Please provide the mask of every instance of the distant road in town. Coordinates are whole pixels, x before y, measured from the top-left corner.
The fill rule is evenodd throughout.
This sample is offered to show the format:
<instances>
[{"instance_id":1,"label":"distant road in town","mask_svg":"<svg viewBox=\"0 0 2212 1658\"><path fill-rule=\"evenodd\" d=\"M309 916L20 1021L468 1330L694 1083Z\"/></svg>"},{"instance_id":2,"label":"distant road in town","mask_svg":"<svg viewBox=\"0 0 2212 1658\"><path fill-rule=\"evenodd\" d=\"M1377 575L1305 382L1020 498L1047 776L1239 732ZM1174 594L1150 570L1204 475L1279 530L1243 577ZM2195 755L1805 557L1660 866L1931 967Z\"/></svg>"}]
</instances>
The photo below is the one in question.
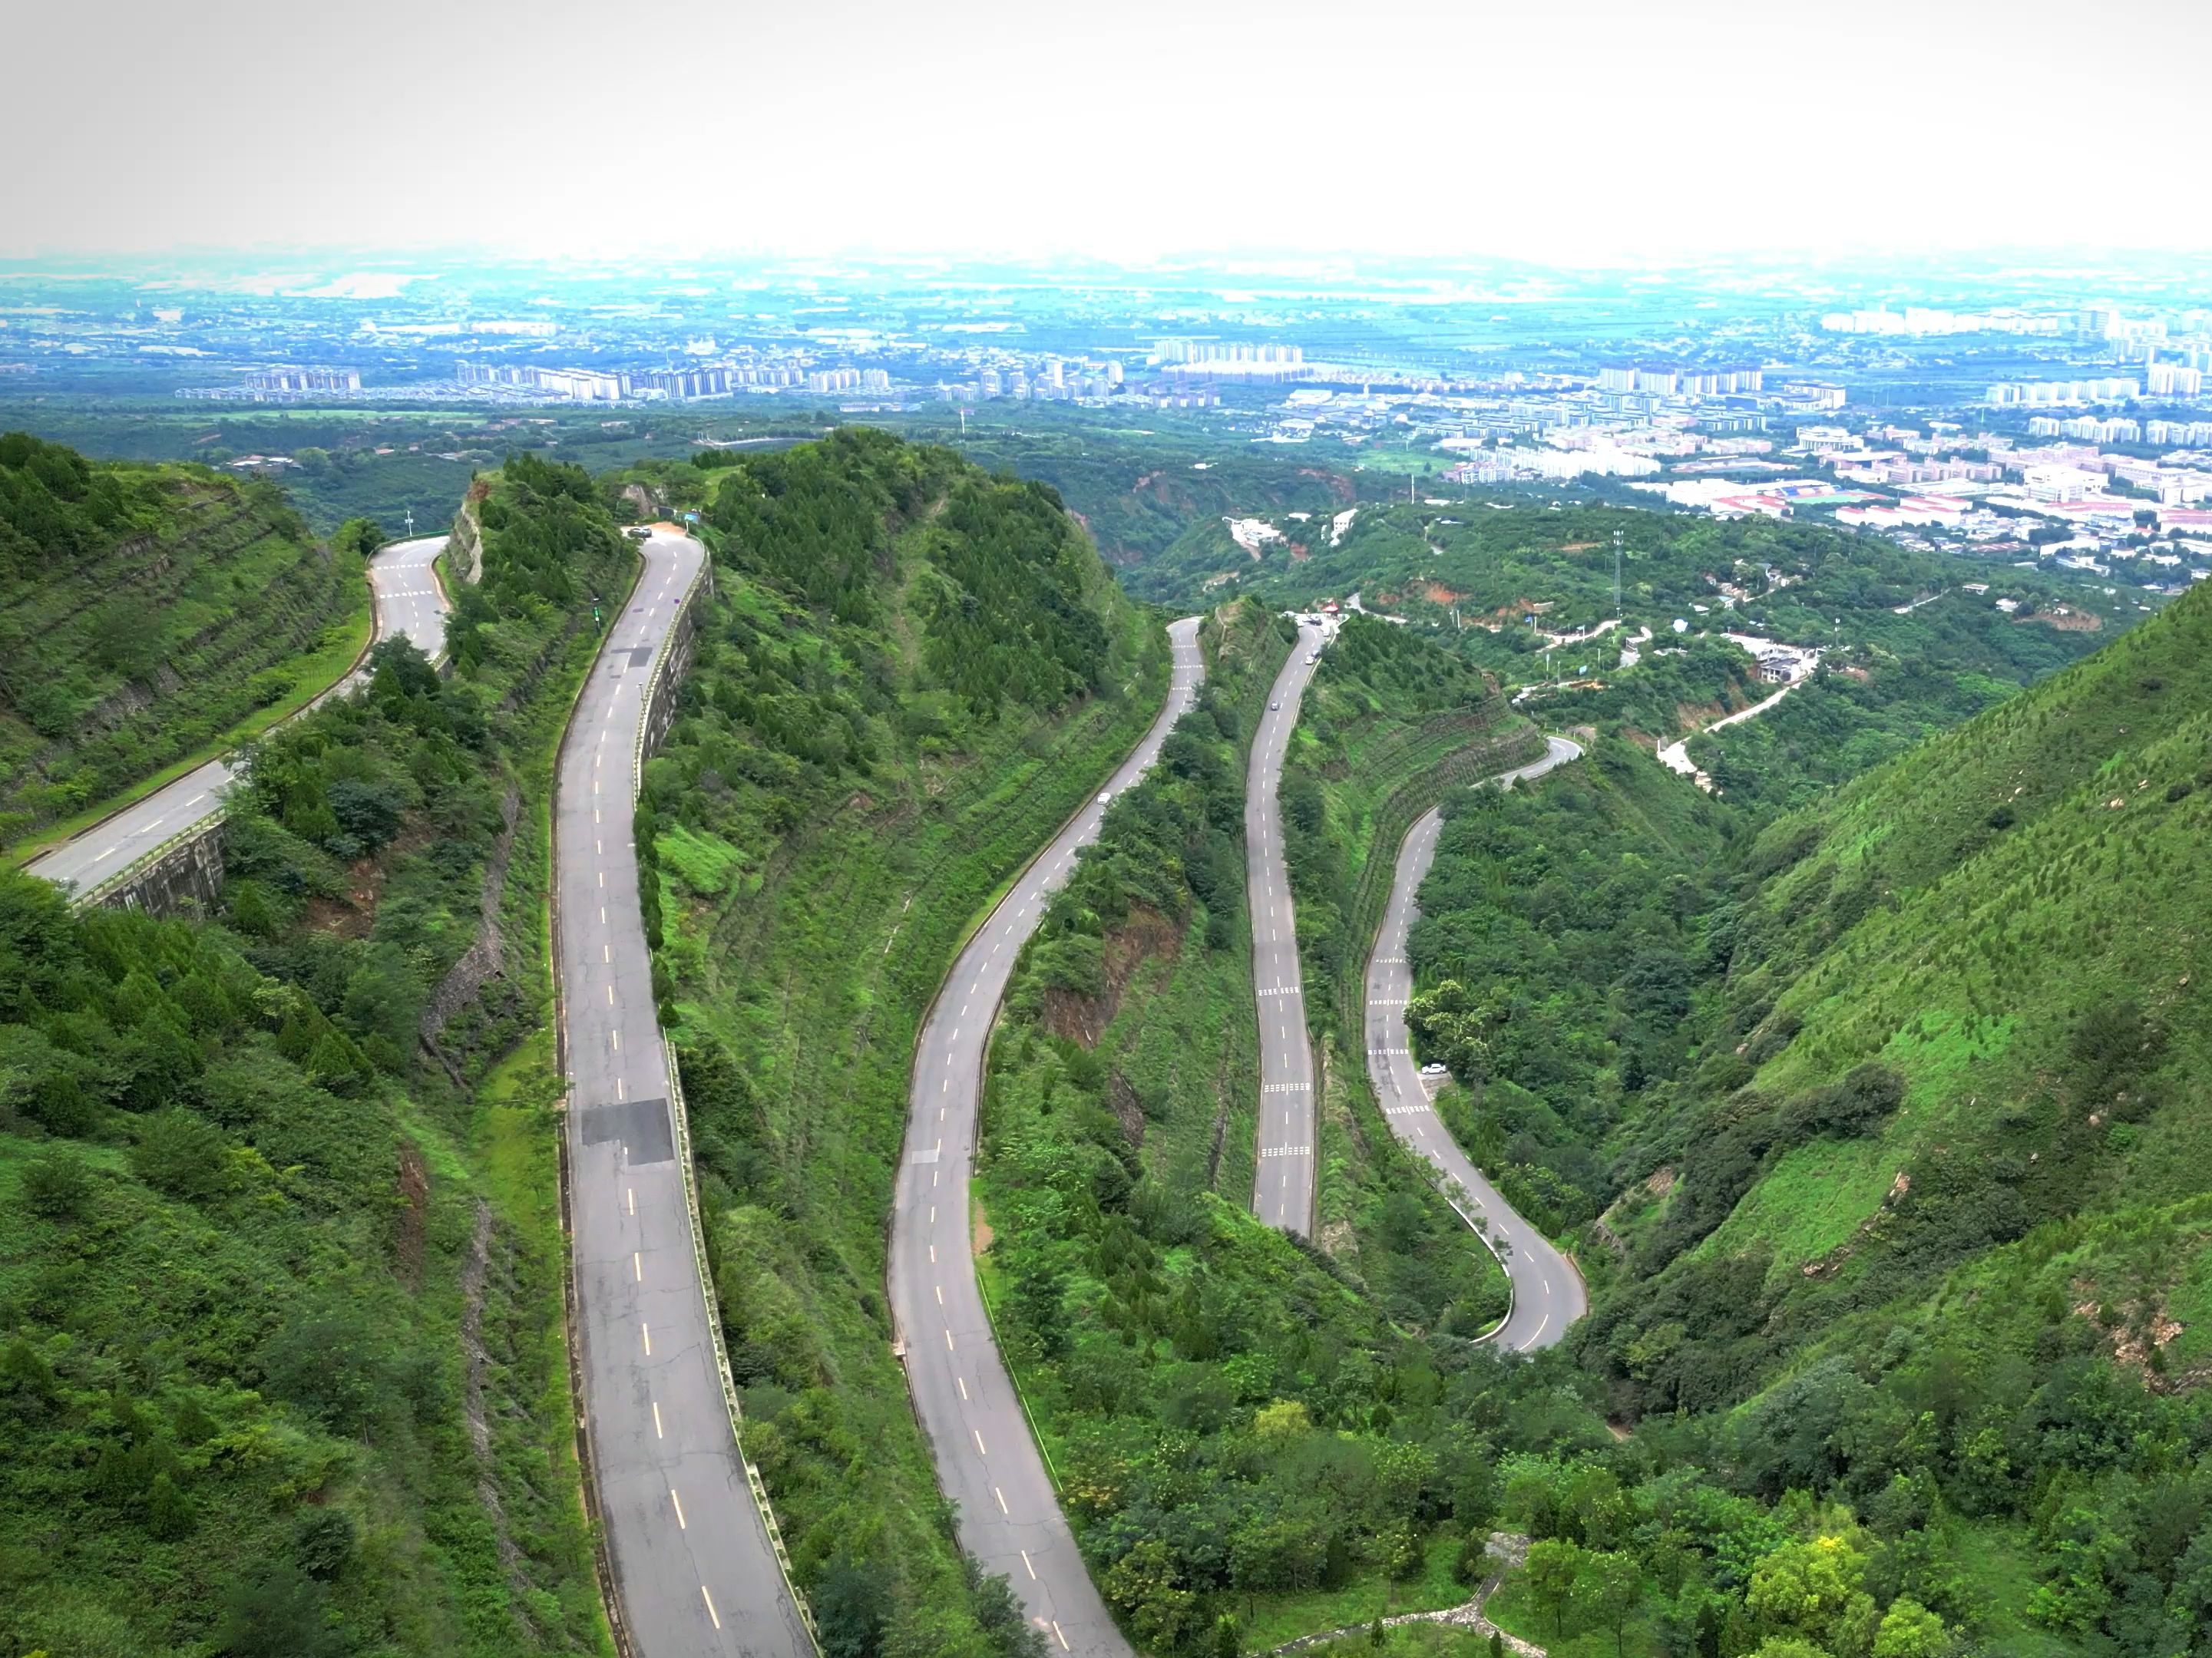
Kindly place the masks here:
<instances>
[{"instance_id":1,"label":"distant road in town","mask_svg":"<svg viewBox=\"0 0 2212 1658\"><path fill-rule=\"evenodd\" d=\"M88 890L126 870L213 814L237 774L231 758L209 761L27 865L29 872L78 891ZM434 660L443 656L447 602L431 572L431 563L447 543L443 535L392 543L376 553L368 567L376 641L404 635ZM309 708L362 683L363 674L356 671L307 705Z\"/></svg>"},{"instance_id":2,"label":"distant road in town","mask_svg":"<svg viewBox=\"0 0 2212 1658\"><path fill-rule=\"evenodd\" d=\"M964 948L945 979L919 1039L891 1227L888 1286L908 1381L945 1495L956 1507L959 1542L992 1573L1006 1575L1051 1653L1091 1658L1130 1658L1130 1649L1101 1600L1057 1502L1056 1491L996 1345L971 1256L970 1174L986 1044L1018 954L1074 865L1078 848L1095 839L1107 806L1094 797L1023 873ZM1146 737L1101 788L1117 796L1146 769L1204 677L1194 616L1170 625L1174 671L1165 705Z\"/></svg>"},{"instance_id":3,"label":"distant road in town","mask_svg":"<svg viewBox=\"0 0 2212 1658\"><path fill-rule=\"evenodd\" d=\"M1304 1015L1295 916L1285 865L1279 799L1283 764L1304 689L1315 669L1312 658L1328 637L1321 627L1301 623L1297 644L1277 676L1255 738L1249 761L1245 817L1249 908L1261 1066L1261 1091L1252 1208L1256 1217L1281 1230L1310 1236L1315 1212L1316 1120L1312 1060Z\"/></svg>"},{"instance_id":4,"label":"distant road in town","mask_svg":"<svg viewBox=\"0 0 2212 1658\"><path fill-rule=\"evenodd\" d=\"M1369 1073L1379 1105L1397 1139L1447 1176L1447 1194L1465 1221L1483 1233L1503 1260L1512 1286L1513 1308L1493 1338L1508 1348L1522 1351L1554 1345L1588 1308L1580 1275L1553 1245L1501 1198L1447 1130L1432 1108L1428 1086L1412 1055L1405 1014L1413 980L1406 945L1418 913L1418 890L1431 865L1442 825L1439 811L1431 809L1413 823L1399 852L1391 892L1366 975L1365 1034ZM1538 777L1584 752L1578 744L1552 736L1544 758L1498 776L1504 786Z\"/></svg>"},{"instance_id":5,"label":"distant road in town","mask_svg":"<svg viewBox=\"0 0 2212 1658\"><path fill-rule=\"evenodd\" d=\"M639 741L652 666L706 557L696 539L659 530L642 545L645 571L608 633L572 715L556 780L557 950L570 1098L566 1127L575 1321L592 1472L617 1598L637 1658L812 1658L814 1645L789 1590L740 1456L720 1374L698 1265L641 913L632 824Z\"/></svg>"}]
</instances>

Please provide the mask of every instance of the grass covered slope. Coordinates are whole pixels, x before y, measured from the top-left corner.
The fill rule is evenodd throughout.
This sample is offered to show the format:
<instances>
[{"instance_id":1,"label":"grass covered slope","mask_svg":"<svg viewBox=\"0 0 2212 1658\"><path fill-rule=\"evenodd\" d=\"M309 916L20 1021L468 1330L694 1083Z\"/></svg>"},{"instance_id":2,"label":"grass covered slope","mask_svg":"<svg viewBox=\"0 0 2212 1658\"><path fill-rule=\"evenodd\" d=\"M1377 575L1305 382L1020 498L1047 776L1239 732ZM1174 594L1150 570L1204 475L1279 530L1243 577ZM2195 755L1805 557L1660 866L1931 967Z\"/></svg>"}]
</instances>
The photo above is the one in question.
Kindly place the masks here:
<instances>
[{"instance_id":1,"label":"grass covered slope","mask_svg":"<svg viewBox=\"0 0 2212 1658\"><path fill-rule=\"evenodd\" d=\"M219 926L66 909L58 892L27 877L0 876L0 1192L16 1223L0 1231L0 1411L11 1454L0 1465L0 1647L64 1654L221 1653L257 1658L601 1652L605 1642L576 1478L561 1317L563 1270L556 1166L558 1082L542 1029L545 787L571 695L598 642L587 605L550 598L562 585L622 588L636 561L593 500L581 471L518 459L483 485L503 521L489 533L473 661L442 681L404 640L380 646L367 695L324 707L260 745L225 832L229 878Z\"/></svg>"},{"instance_id":2,"label":"grass covered slope","mask_svg":"<svg viewBox=\"0 0 2212 1658\"><path fill-rule=\"evenodd\" d=\"M1044 487L986 475L948 452L850 429L822 442L690 474L713 487L705 511L717 582L675 730L647 772L639 833L659 903L647 915L657 978L691 1114L714 1280L747 1417L746 1448L761 1467L828 1649L859 1658L886 1650L1019 1658L1035 1642L1003 1584L974 1586L957 1549L896 1360L882 1288L888 1208L905 1119L908 1072L921 1017L969 926L1148 727L1165 689L1169 660L1164 629L1126 602L1083 533Z\"/></svg>"},{"instance_id":3,"label":"grass covered slope","mask_svg":"<svg viewBox=\"0 0 2212 1658\"><path fill-rule=\"evenodd\" d=\"M2212 1631L2212 1472L2204 1384L2212 1376L2212 1109L2201 993L2212 884L2201 867L2212 772L2212 601L2192 593L2091 659L1768 829L1747 856L1734 900L1706 908L1687 1018L1704 1040L1693 1072L1656 1090L1611 1139L1620 1258L1578 1345L1656 1455L1701 1465L1716 1483L1767 1500L1799 1489L1857 1512L1815 1524L1852 1540L1863 1593L1911 1595L1990 1652L2136 1654L2195 1652ZM1836 1628L1823 1649L1852 1649Z\"/></svg>"},{"instance_id":4,"label":"grass covered slope","mask_svg":"<svg viewBox=\"0 0 2212 1658\"><path fill-rule=\"evenodd\" d=\"M1644 1271L1689 1252L1707 1263L1765 1252L1765 1294L1810 1317L1881 1302L1979 1249L2077 1212L2187 1198L2205 1187L2212 1101L2203 1094L2191 992L2204 973L2197 920L2212 900L2195 852L2212 806L2200 789L2212 746L2212 678L2203 667L2212 607L2194 595L2094 657L1767 830L1749 856L1756 887L1714 941L1727 960L1726 1021L1704 1075L1717 1114L1659 1133L1646 1157L1679 1158L1680 1180L1638 1248ZM1826 1099L1869 1066L1852 1098ZM1721 1168L1759 1145L1749 1165Z\"/></svg>"},{"instance_id":5,"label":"grass covered slope","mask_svg":"<svg viewBox=\"0 0 2212 1658\"><path fill-rule=\"evenodd\" d=\"M88 462L69 449L12 433L0 439L0 841L10 841L76 814L176 761L209 748L261 711L295 704L338 677L368 636L368 607L360 531L352 526L330 547L319 544L275 486L192 467Z\"/></svg>"}]
</instances>

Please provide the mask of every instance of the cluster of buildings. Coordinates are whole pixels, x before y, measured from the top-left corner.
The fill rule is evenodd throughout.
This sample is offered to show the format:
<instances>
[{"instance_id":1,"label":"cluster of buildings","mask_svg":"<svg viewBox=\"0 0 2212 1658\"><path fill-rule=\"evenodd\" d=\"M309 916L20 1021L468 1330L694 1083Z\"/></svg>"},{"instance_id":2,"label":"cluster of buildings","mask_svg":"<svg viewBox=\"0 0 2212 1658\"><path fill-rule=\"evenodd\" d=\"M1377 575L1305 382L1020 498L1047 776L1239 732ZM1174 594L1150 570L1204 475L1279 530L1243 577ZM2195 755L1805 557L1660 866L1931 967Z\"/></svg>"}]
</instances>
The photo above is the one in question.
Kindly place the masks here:
<instances>
[{"instance_id":1,"label":"cluster of buildings","mask_svg":"<svg viewBox=\"0 0 2212 1658\"><path fill-rule=\"evenodd\" d=\"M1584 476L1644 477L1662 471L1660 459L1609 443L1597 443L1575 447L1474 447L1468 459L1446 471L1449 481L1465 485L1487 485L1521 481L1562 481ZM1465 446L1466 440L1446 440L1445 447Z\"/></svg>"},{"instance_id":2,"label":"cluster of buildings","mask_svg":"<svg viewBox=\"0 0 2212 1658\"><path fill-rule=\"evenodd\" d=\"M1666 398L1691 398L1741 395L1758 392L1764 389L1764 370L1755 367L1723 370L1707 370L1608 367L1600 370L1595 386L1599 392L1644 393Z\"/></svg>"},{"instance_id":3,"label":"cluster of buildings","mask_svg":"<svg viewBox=\"0 0 2212 1658\"><path fill-rule=\"evenodd\" d=\"M2136 401L2142 396L2142 382L2136 378L2104 377L2090 379L1998 383L1989 386L1985 400L1990 408L2044 407Z\"/></svg>"},{"instance_id":4,"label":"cluster of buildings","mask_svg":"<svg viewBox=\"0 0 2212 1658\"><path fill-rule=\"evenodd\" d=\"M175 395L185 400L267 402L286 402L310 394L358 393L362 386L357 368L302 367L287 366L252 371L236 386L197 387L180 390Z\"/></svg>"},{"instance_id":5,"label":"cluster of buildings","mask_svg":"<svg viewBox=\"0 0 2212 1658\"><path fill-rule=\"evenodd\" d=\"M851 390L888 392L891 382L887 370L842 368L810 370L793 366L744 367L707 366L648 370L611 370L461 361L455 365L455 384L465 389L523 394L533 399L587 403L708 399L731 397L738 393L799 387L827 394Z\"/></svg>"},{"instance_id":6,"label":"cluster of buildings","mask_svg":"<svg viewBox=\"0 0 2212 1658\"><path fill-rule=\"evenodd\" d=\"M1919 337L1980 333L2057 336L2066 331L2063 319L2057 315L2033 315L2017 312L1957 313L1932 308L1909 307L1900 313L1881 307L1824 314L1820 324L1824 332Z\"/></svg>"},{"instance_id":7,"label":"cluster of buildings","mask_svg":"<svg viewBox=\"0 0 2212 1658\"><path fill-rule=\"evenodd\" d=\"M2093 415L2063 420L2051 416L2034 416L2027 424L2030 436L2076 438L2092 442L2130 443L2142 441L2142 423L2127 416L2099 417Z\"/></svg>"},{"instance_id":8,"label":"cluster of buildings","mask_svg":"<svg viewBox=\"0 0 2212 1658\"><path fill-rule=\"evenodd\" d=\"M1158 341L1147 356L1147 366L1157 366L1170 377L1182 380L1200 377L1224 377L1252 381L1290 381L1314 377L1319 366L1306 363L1303 348L1297 345L1169 338Z\"/></svg>"}]
</instances>

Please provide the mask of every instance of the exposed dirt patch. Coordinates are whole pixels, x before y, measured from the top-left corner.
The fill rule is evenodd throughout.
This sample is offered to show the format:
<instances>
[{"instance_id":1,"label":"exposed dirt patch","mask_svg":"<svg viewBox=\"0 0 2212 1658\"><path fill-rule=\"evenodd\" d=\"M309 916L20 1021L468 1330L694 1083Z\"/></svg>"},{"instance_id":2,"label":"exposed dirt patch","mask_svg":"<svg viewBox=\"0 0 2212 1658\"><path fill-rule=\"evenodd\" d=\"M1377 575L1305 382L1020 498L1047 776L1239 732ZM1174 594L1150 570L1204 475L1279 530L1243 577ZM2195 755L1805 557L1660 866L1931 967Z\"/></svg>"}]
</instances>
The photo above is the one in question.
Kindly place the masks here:
<instances>
[{"instance_id":1,"label":"exposed dirt patch","mask_svg":"<svg viewBox=\"0 0 2212 1658\"><path fill-rule=\"evenodd\" d=\"M1109 1077L1106 1091L1106 1104L1112 1112L1133 1149L1141 1150L1146 1129L1146 1119L1141 1102L1135 1090L1118 1069Z\"/></svg>"},{"instance_id":2,"label":"exposed dirt patch","mask_svg":"<svg viewBox=\"0 0 2212 1658\"><path fill-rule=\"evenodd\" d=\"M2039 612L2033 616L2014 618L2015 625L2032 624L2044 625L2062 631L2094 632L2102 630L2103 618L2094 614L2063 608L2051 612Z\"/></svg>"},{"instance_id":3,"label":"exposed dirt patch","mask_svg":"<svg viewBox=\"0 0 2212 1658\"><path fill-rule=\"evenodd\" d=\"M411 1290L419 1289L426 1245L430 1186L427 1164L419 1150L410 1143L401 1143L398 1186L402 1203L395 1248L396 1264L400 1276Z\"/></svg>"},{"instance_id":4,"label":"exposed dirt patch","mask_svg":"<svg viewBox=\"0 0 2212 1658\"><path fill-rule=\"evenodd\" d=\"M511 786L504 795L501 806L503 824L487 860L479 896L479 926L475 941L453 965L427 1002L418 1026L418 1037L425 1050L438 1057L457 1084L461 1078L457 1064L438 1045L447 1023L465 1006L479 998L486 985L503 974L506 963L503 936L498 919L520 813L520 794Z\"/></svg>"},{"instance_id":5,"label":"exposed dirt patch","mask_svg":"<svg viewBox=\"0 0 2212 1658\"><path fill-rule=\"evenodd\" d=\"M1179 953L1182 935L1182 925L1148 908L1133 908L1128 922L1106 937L1103 953L1103 993L1091 997L1065 991L1048 990L1043 998L1042 1023L1052 1033L1093 1048L1116 1013L1128 985L1146 961Z\"/></svg>"},{"instance_id":6,"label":"exposed dirt patch","mask_svg":"<svg viewBox=\"0 0 2212 1658\"><path fill-rule=\"evenodd\" d=\"M979 1200L973 1204L971 1221L971 1250L974 1256L979 1259L989 1251L994 1241L994 1232Z\"/></svg>"},{"instance_id":7,"label":"exposed dirt patch","mask_svg":"<svg viewBox=\"0 0 2212 1658\"><path fill-rule=\"evenodd\" d=\"M1464 598L1465 594L1449 589L1438 583L1431 581L1425 584L1421 591L1422 596L1430 602L1437 604L1453 604Z\"/></svg>"},{"instance_id":8,"label":"exposed dirt patch","mask_svg":"<svg viewBox=\"0 0 2212 1658\"><path fill-rule=\"evenodd\" d=\"M1349 477L1321 469L1303 467L1298 473L1302 477L1320 479L1325 482L1340 501L1348 503L1356 500L1357 493L1354 484Z\"/></svg>"},{"instance_id":9,"label":"exposed dirt patch","mask_svg":"<svg viewBox=\"0 0 2212 1658\"><path fill-rule=\"evenodd\" d=\"M1663 1197L1673 1189L1677 1179L1677 1172L1670 1166L1663 1166L1653 1173L1644 1182L1645 1189L1655 1197Z\"/></svg>"},{"instance_id":10,"label":"exposed dirt patch","mask_svg":"<svg viewBox=\"0 0 2212 1658\"><path fill-rule=\"evenodd\" d=\"M343 938L364 938L372 931L380 896L392 867L400 859L427 847L439 837L429 828L419 825L404 830L374 857L360 859L347 867L348 890L344 899L312 898L303 910L302 921L308 928Z\"/></svg>"},{"instance_id":11,"label":"exposed dirt patch","mask_svg":"<svg viewBox=\"0 0 2212 1658\"><path fill-rule=\"evenodd\" d=\"M1288 544L1288 555L1291 561L1295 562L1310 561L1311 555L1306 545L1301 543L1292 543Z\"/></svg>"},{"instance_id":12,"label":"exposed dirt patch","mask_svg":"<svg viewBox=\"0 0 2212 1658\"><path fill-rule=\"evenodd\" d=\"M1584 541L1561 544L1557 550L1562 552L1570 553L1598 549L1606 544L1595 541Z\"/></svg>"}]
</instances>

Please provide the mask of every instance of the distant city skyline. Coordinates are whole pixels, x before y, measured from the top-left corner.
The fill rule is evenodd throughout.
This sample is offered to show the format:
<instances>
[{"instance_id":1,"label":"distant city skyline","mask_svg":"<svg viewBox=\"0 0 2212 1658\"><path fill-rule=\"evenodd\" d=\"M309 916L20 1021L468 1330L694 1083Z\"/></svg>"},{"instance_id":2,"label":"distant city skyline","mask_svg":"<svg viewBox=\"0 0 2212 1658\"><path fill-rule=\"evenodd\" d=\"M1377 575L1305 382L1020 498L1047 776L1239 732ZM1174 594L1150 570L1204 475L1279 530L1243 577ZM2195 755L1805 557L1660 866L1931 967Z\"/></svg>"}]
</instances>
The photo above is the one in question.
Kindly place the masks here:
<instances>
[{"instance_id":1,"label":"distant city skyline","mask_svg":"<svg viewBox=\"0 0 2212 1658\"><path fill-rule=\"evenodd\" d=\"M0 109L0 143L28 161L0 193L0 257L473 247L526 256L896 253L1121 258L1255 246L1319 257L1492 255L1609 265L1728 254L1936 252L1998 246L2212 251L2179 164L2087 133L2101 115L2208 101L2188 78L2154 67L2200 61L2212 41L2212 11L2172 0L2121 0L2089 12L2040 0L1882 0L1859 5L1407 3L1349 10L1304 0L1142 0L1106 9L830 0L814 5L439 5L408 0L365 14L231 0L188 14L131 1L27 12L10 40L23 74Z\"/></svg>"}]
</instances>

